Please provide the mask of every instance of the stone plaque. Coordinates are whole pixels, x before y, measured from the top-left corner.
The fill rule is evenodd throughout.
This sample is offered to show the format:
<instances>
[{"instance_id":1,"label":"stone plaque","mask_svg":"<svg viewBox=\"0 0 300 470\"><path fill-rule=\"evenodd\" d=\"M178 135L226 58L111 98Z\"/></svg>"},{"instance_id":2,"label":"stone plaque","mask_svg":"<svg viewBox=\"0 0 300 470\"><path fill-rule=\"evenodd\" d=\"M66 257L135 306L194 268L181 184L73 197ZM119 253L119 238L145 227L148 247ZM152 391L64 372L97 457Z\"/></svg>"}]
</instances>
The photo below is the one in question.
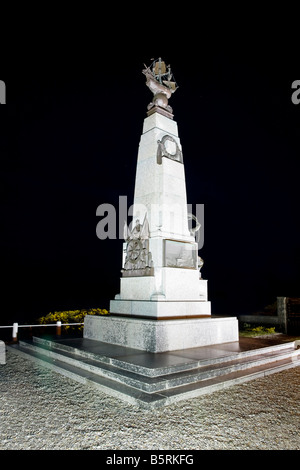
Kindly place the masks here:
<instances>
[{"instance_id":1,"label":"stone plaque","mask_svg":"<svg viewBox=\"0 0 300 470\"><path fill-rule=\"evenodd\" d=\"M166 267L186 268L193 269L197 269L197 252L196 245L191 243L178 241L174 240L170 240L166 239L164 242L164 263Z\"/></svg>"}]
</instances>

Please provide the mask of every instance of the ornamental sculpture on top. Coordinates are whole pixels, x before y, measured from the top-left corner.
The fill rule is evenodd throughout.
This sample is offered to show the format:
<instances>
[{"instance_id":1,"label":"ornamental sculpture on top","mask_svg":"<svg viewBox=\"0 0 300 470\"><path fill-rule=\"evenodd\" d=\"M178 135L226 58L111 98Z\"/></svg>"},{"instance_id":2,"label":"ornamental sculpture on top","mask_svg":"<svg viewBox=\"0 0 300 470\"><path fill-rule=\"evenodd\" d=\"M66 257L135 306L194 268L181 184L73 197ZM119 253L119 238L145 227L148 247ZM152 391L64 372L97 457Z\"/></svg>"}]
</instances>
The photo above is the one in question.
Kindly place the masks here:
<instances>
[{"instance_id":1,"label":"ornamental sculpture on top","mask_svg":"<svg viewBox=\"0 0 300 470\"><path fill-rule=\"evenodd\" d=\"M166 66L165 62L160 58L153 61L149 67L145 66L143 73L146 77L146 84L153 94L153 98L147 108L149 115L156 111L160 112L168 117L173 118L172 109L168 102L172 94L176 91L178 87L173 76L170 65Z\"/></svg>"}]
</instances>

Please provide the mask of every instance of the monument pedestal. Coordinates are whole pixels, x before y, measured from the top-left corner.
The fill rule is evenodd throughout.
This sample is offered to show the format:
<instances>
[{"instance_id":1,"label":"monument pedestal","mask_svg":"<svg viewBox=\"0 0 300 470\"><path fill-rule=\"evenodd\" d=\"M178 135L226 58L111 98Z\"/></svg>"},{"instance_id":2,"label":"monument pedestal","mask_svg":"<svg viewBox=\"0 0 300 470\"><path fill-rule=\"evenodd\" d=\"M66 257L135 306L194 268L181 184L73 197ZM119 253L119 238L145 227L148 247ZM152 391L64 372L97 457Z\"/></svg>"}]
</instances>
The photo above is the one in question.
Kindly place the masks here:
<instances>
[{"instance_id":1,"label":"monument pedestal","mask_svg":"<svg viewBox=\"0 0 300 470\"><path fill-rule=\"evenodd\" d=\"M176 320L147 320L140 318L133 318L114 316L100 316L86 315L84 322L84 338L146 351L156 353L179 350L198 347L238 341L238 320L233 317L212 317L192 319L192 318Z\"/></svg>"},{"instance_id":2,"label":"monument pedestal","mask_svg":"<svg viewBox=\"0 0 300 470\"><path fill-rule=\"evenodd\" d=\"M154 300L150 301L144 300L114 300L110 302L110 309L112 314L121 315L132 317L140 317L146 319L154 319L158 320L169 319L178 319L188 317L194 317L205 316L210 317L210 302L192 301L176 301Z\"/></svg>"}]
</instances>

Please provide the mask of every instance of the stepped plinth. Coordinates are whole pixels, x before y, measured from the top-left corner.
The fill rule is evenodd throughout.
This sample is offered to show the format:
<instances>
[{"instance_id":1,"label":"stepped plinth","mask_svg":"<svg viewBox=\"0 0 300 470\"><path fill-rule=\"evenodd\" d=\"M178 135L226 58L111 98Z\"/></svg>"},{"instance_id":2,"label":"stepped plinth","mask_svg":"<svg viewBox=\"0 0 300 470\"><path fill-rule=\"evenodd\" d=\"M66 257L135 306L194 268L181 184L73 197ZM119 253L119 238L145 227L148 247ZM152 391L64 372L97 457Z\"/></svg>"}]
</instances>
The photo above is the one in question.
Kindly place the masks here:
<instances>
[{"instance_id":1,"label":"stepped plinth","mask_svg":"<svg viewBox=\"0 0 300 470\"><path fill-rule=\"evenodd\" d=\"M243 341L155 354L139 350L81 338L49 339L33 337L32 341L21 341L17 344L8 346L9 352L19 354L71 379L92 387L131 404L150 409L172 404L179 401L193 398L274 373L300 365L300 351L293 342L269 345L268 340L242 338Z\"/></svg>"}]
</instances>

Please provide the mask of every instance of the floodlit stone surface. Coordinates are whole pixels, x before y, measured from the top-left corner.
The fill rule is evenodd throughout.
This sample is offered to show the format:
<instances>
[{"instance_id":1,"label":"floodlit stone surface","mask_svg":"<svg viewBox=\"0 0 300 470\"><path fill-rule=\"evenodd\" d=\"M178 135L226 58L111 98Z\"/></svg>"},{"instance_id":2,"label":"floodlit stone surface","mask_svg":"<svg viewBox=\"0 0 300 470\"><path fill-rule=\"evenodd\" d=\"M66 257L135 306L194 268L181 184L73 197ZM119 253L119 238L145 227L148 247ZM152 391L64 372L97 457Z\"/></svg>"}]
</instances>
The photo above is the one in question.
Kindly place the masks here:
<instances>
[{"instance_id":1,"label":"floodlit stone surface","mask_svg":"<svg viewBox=\"0 0 300 470\"><path fill-rule=\"evenodd\" d=\"M210 316L210 302L177 301L144 301L136 300L138 301L120 300L111 301L111 309L115 314L133 316L140 316L152 318L169 317L173 318L182 316L205 315Z\"/></svg>"},{"instance_id":2,"label":"floodlit stone surface","mask_svg":"<svg viewBox=\"0 0 300 470\"><path fill-rule=\"evenodd\" d=\"M300 368L298 367L207 395L174 404L162 409L146 410L127 404L92 388L82 385L8 351L7 358L7 365L0 370L0 450L7 450L125 450L253 450L300 450L300 433L299 425L300 405L299 400Z\"/></svg>"},{"instance_id":3,"label":"floodlit stone surface","mask_svg":"<svg viewBox=\"0 0 300 470\"><path fill-rule=\"evenodd\" d=\"M151 321L133 318L123 318L111 316L107 317L86 315L85 319L84 330L84 338L92 339L105 342L153 352L160 352L191 348L213 344L238 341L238 330L237 319L233 317L217 318L208 318L180 320L167 320ZM166 302L160 302L159 305L166 305Z\"/></svg>"}]
</instances>

